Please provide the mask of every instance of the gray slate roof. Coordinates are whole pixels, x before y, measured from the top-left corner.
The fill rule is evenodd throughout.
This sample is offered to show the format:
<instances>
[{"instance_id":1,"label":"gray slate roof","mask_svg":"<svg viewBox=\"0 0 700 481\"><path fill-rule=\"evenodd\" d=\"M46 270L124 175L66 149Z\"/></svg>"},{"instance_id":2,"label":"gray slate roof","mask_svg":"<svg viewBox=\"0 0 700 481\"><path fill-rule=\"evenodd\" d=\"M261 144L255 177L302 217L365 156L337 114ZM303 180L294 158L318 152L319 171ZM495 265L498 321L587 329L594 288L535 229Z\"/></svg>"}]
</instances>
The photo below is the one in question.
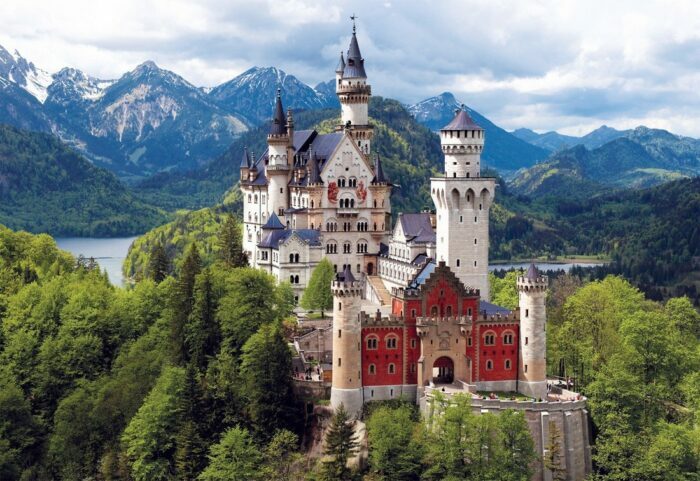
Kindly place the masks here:
<instances>
[{"instance_id":1,"label":"gray slate roof","mask_svg":"<svg viewBox=\"0 0 700 481\"><path fill-rule=\"evenodd\" d=\"M313 246L321 246L320 235L320 231L313 229L280 229L278 230L273 230L266 234L257 247L264 248L278 249L280 244L288 239L292 234L296 234L304 241Z\"/></svg>"},{"instance_id":2,"label":"gray slate roof","mask_svg":"<svg viewBox=\"0 0 700 481\"><path fill-rule=\"evenodd\" d=\"M399 215L399 222L401 222L402 229L406 238L410 241L418 243L428 243L435 242L436 238L435 232L430 221L430 213L405 213Z\"/></svg>"},{"instance_id":3,"label":"gray slate roof","mask_svg":"<svg viewBox=\"0 0 700 481\"><path fill-rule=\"evenodd\" d=\"M526 274L526 278L529 279L534 280L538 278L539 276L539 272L537 268L534 263L531 263Z\"/></svg>"},{"instance_id":4,"label":"gray slate roof","mask_svg":"<svg viewBox=\"0 0 700 481\"><path fill-rule=\"evenodd\" d=\"M269 133L272 135L283 135L287 133L286 120L284 113L284 110L282 105L280 89L278 89L277 94L275 107L273 117L271 124Z\"/></svg>"},{"instance_id":5,"label":"gray slate roof","mask_svg":"<svg viewBox=\"0 0 700 481\"><path fill-rule=\"evenodd\" d=\"M265 224L262 228L264 230L285 229L285 225L281 222L277 215L273 212L272 214Z\"/></svg>"},{"instance_id":6,"label":"gray slate roof","mask_svg":"<svg viewBox=\"0 0 700 481\"><path fill-rule=\"evenodd\" d=\"M361 55L355 32L353 33L347 54L347 60L343 72L343 78L367 78L364 67L364 60Z\"/></svg>"},{"instance_id":7,"label":"gray slate roof","mask_svg":"<svg viewBox=\"0 0 700 481\"><path fill-rule=\"evenodd\" d=\"M456 111L455 116L451 122L440 130L447 131L453 131L476 130L485 130L477 124L469 115L464 109L460 109Z\"/></svg>"}]
</instances>

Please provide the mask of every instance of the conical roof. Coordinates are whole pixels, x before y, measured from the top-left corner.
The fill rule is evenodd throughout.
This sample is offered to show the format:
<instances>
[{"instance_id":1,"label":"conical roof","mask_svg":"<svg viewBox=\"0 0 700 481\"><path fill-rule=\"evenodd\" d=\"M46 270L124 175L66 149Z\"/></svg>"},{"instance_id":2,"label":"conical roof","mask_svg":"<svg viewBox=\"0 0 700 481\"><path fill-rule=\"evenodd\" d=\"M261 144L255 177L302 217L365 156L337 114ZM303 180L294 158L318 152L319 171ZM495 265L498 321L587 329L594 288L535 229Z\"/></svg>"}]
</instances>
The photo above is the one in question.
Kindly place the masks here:
<instances>
[{"instance_id":1,"label":"conical roof","mask_svg":"<svg viewBox=\"0 0 700 481\"><path fill-rule=\"evenodd\" d=\"M308 168L308 184L323 184L320 174L318 162L315 152L312 152L309 159Z\"/></svg>"},{"instance_id":2,"label":"conical roof","mask_svg":"<svg viewBox=\"0 0 700 481\"><path fill-rule=\"evenodd\" d=\"M527 279L534 280L538 278L539 276L539 272L533 261L529 267L526 276Z\"/></svg>"},{"instance_id":3,"label":"conical roof","mask_svg":"<svg viewBox=\"0 0 700 481\"><path fill-rule=\"evenodd\" d=\"M372 181L373 184L377 184L388 183L382 167L381 160L379 154L376 154L375 159L374 171L375 175Z\"/></svg>"},{"instance_id":4,"label":"conical roof","mask_svg":"<svg viewBox=\"0 0 700 481\"><path fill-rule=\"evenodd\" d=\"M476 130L485 130L475 122L469 115L464 108L464 106L461 108L455 111L455 116L451 122L440 130L447 131L453 131Z\"/></svg>"},{"instance_id":5,"label":"conical roof","mask_svg":"<svg viewBox=\"0 0 700 481\"><path fill-rule=\"evenodd\" d=\"M344 57L342 51L340 54L340 57L338 65L336 69L336 73L338 73L342 74L344 70L346 64L345 63Z\"/></svg>"},{"instance_id":6,"label":"conical roof","mask_svg":"<svg viewBox=\"0 0 700 481\"><path fill-rule=\"evenodd\" d=\"M343 78L367 78L364 67L364 60L361 55L357 38L355 33L353 32L347 54L347 60L343 72Z\"/></svg>"},{"instance_id":7,"label":"conical roof","mask_svg":"<svg viewBox=\"0 0 700 481\"><path fill-rule=\"evenodd\" d=\"M250 158L246 147L244 150L240 165L241 170L242 169L246 169L250 167Z\"/></svg>"},{"instance_id":8,"label":"conical roof","mask_svg":"<svg viewBox=\"0 0 700 481\"><path fill-rule=\"evenodd\" d=\"M284 229L285 227L279 219L277 215L273 212L271 216L262 228L264 230L269 230Z\"/></svg>"},{"instance_id":9,"label":"conical roof","mask_svg":"<svg viewBox=\"0 0 700 481\"><path fill-rule=\"evenodd\" d=\"M343 281L348 283L351 282L355 282L355 278L352 272L350 265L346 265L344 270L342 274L343 276Z\"/></svg>"},{"instance_id":10,"label":"conical roof","mask_svg":"<svg viewBox=\"0 0 700 481\"><path fill-rule=\"evenodd\" d=\"M284 111L282 104L281 97L281 91L278 87L277 92L275 108L271 124L270 131L269 130L270 135L283 135L287 133L286 122Z\"/></svg>"}]
</instances>

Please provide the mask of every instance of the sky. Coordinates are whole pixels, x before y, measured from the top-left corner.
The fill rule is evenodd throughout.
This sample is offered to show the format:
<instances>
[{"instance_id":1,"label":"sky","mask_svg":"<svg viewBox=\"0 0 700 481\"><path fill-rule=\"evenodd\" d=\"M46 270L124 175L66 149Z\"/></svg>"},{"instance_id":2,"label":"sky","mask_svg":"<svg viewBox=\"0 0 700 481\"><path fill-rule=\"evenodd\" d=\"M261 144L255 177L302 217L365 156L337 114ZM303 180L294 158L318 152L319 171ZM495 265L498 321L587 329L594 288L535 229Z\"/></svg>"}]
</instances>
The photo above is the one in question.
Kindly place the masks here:
<instances>
[{"instance_id":1,"label":"sky","mask_svg":"<svg viewBox=\"0 0 700 481\"><path fill-rule=\"evenodd\" d=\"M700 137L700 4L699 0L586 0L501 1L497 0L262 0L252 1L230 0L1 0L0 7L0 44L11 51L16 50L39 67L52 72L69 65L101 79L116 78L148 59L200 86L214 86L234 77L252 66L275 66L311 85L332 78L340 51L347 49L352 27L348 16L356 13L358 38L374 94L412 103L446 91L508 130L526 126L540 132L552 130L579 136L603 124L622 129L643 125L670 130L678 134Z\"/></svg>"}]
</instances>

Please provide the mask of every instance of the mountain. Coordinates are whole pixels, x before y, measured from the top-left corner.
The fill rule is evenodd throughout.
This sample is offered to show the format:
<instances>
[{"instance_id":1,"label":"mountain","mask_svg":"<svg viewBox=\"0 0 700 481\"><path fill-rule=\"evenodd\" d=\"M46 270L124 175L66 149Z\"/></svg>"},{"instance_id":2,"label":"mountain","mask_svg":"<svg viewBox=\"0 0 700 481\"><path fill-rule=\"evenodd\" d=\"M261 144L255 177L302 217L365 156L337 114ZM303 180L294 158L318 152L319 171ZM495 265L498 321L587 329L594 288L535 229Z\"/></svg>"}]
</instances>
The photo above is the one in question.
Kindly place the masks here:
<instances>
[{"instance_id":1,"label":"mountain","mask_svg":"<svg viewBox=\"0 0 700 481\"><path fill-rule=\"evenodd\" d=\"M336 92L336 82L334 79L330 79L329 81L323 82L318 83L314 88L316 92L325 98L325 102L328 108L340 108L340 104Z\"/></svg>"},{"instance_id":2,"label":"mountain","mask_svg":"<svg viewBox=\"0 0 700 481\"><path fill-rule=\"evenodd\" d=\"M578 145L582 145L589 149L594 149L599 147L606 143L629 134L630 130L621 131L604 125L581 137L578 137L565 135L552 131L541 134L526 128L515 129L511 134L531 144L542 148L552 152Z\"/></svg>"},{"instance_id":3,"label":"mountain","mask_svg":"<svg viewBox=\"0 0 700 481\"><path fill-rule=\"evenodd\" d=\"M547 160L520 173L511 181L510 186L517 193L527 195L586 195L610 188L636 188L647 187L684 177L692 177L700 174L700 141L685 137L680 137L663 130L640 127L626 133L626 136L617 138L591 150L581 145L555 153Z\"/></svg>"},{"instance_id":4,"label":"mountain","mask_svg":"<svg viewBox=\"0 0 700 481\"><path fill-rule=\"evenodd\" d=\"M209 96L230 111L239 113L247 119L254 125L258 125L270 119L273 110L277 88L281 89L286 106L295 110L306 110L321 109L329 107L335 108L339 107L335 92L331 95L326 91L321 93L281 70L274 67L253 67L233 79L214 88L210 91Z\"/></svg>"},{"instance_id":5,"label":"mountain","mask_svg":"<svg viewBox=\"0 0 700 481\"><path fill-rule=\"evenodd\" d=\"M470 115L486 132L486 144L482 156L484 163L491 167L496 169L505 174L512 172L524 167L529 167L548 156L549 151L533 145L511 134L496 125L475 110L467 108ZM408 107L408 111L414 116L417 121L434 131L438 131L450 122L454 116L454 111L461 105L450 92L446 92L434 97L429 98Z\"/></svg>"},{"instance_id":6,"label":"mountain","mask_svg":"<svg viewBox=\"0 0 700 481\"><path fill-rule=\"evenodd\" d=\"M549 151L555 151L574 146L580 143L580 138L560 134L554 131L539 134L527 128L520 128L511 132L511 134L533 145L540 147Z\"/></svg>"},{"instance_id":7,"label":"mountain","mask_svg":"<svg viewBox=\"0 0 700 481\"><path fill-rule=\"evenodd\" d=\"M158 210L136 200L113 174L95 166L50 134L24 131L7 125L0 125L0 223L12 228L38 232L47 232L54 235L89 236L113 236L137 234L165 221L166 217Z\"/></svg>"},{"instance_id":8,"label":"mountain","mask_svg":"<svg viewBox=\"0 0 700 481\"><path fill-rule=\"evenodd\" d=\"M16 51L12 54L0 45L0 78L8 80L16 84L37 99L40 103L44 102L47 96L47 89L52 81L51 75L47 72L36 67L35 65L24 58Z\"/></svg>"},{"instance_id":9,"label":"mountain","mask_svg":"<svg viewBox=\"0 0 700 481\"><path fill-rule=\"evenodd\" d=\"M81 148L97 165L110 169L124 178L140 178L160 171L174 169L190 169L202 164L218 155L227 148L236 136L247 129L246 124L238 117L225 111L203 92L176 74L158 67L154 62L147 61L115 81L104 81L92 78L74 69L64 69L55 75L55 81L49 89L46 108L62 127L62 137Z\"/></svg>"}]
</instances>

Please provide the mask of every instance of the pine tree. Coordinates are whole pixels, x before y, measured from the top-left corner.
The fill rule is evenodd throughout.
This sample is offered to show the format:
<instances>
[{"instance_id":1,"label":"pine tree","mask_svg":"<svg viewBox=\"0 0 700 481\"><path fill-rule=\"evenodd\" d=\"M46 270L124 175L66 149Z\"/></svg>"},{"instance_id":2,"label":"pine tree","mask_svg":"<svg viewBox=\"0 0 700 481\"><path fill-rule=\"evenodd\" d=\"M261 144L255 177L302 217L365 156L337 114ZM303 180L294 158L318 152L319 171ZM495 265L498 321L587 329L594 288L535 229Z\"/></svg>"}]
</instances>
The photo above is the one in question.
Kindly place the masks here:
<instances>
[{"instance_id":1,"label":"pine tree","mask_svg":"<svg viewBox=\"0 0 700 481\"><path fill-rule=\"evenodd\" d=\"M334 480L343 481L351 479L351 472L347 465L348 460L357 452L359 445L354 434L354 427L355 423L350 418L342 403L334 414L326 438L326 445L323 454L329 458L324 460L321 472L321 480L328 481Z\"/></svg>"},{"instance_id":2,"label":"pine tree","mask_svg":"<svg viewBox=\"0 0 700 481\"><path fill-rule=\"evenodd\" d=\"M175 287L171 301L173 309L170 330L173 362L177 364L182 364L188 361L188 352L186 347L185 336L186 326L194 304L194 290L196 277L201 272L201 259L196 245L192 244L183 263L177 283Z\"/></svg>"},{"instance_id":3,"label":"pine tree","mask_svg":"<svg viewBox=\"0 0 700 481\"><path fill-rule=\"evenodd\" d=\"M219 325L215 317L216 308L212 284L210 269L206 269L196 277L193 295L194 299L192 311L189 317L185 332L185 340L188 358L200 370L205 369L207 358L216 354L220 343L220 332Z\"/></svg>"},{"instance_id":4,"label":"pine tree","mask_svg":"<svg viewBox=\"0 0 700 481\"><path fill-rule=\"evenodd\" d=\"M544 467L551 472L553 481L566 481L566 469L562 467L561 460L562 462L561 434L555 422L551 421L549 423L549 431L548 442L545 448L546 453L543 460Z\"/></svg>"},{"instance_id":5,"label":"pine tree","mask_svg":"<svg viewBox=\"0 0 700 481\"><path fill-rule=\"evenodd\" d=\"M228 214L221 228L219 239L219 257L227 266L233 268L247 266L247 259L243 251L242 242L242 232L238 223L232 214Z\"/></svg>"},{"instance_id":6,"label":"pine tree","mask_svg":"<svg viewBox=\"0 0 700 481\"><path fill-rule=\"evenodd\" d=\"M201 403L202 394L200 386L196 376L196 368L190 364L186 367L184 383L180 401L180 428L175 440L176 446L174 462L177 472L177 479L185 481L194 481L205 465L205 444L202 438L197 422L203 415Z\"/></svg>"},{"instance_id":7,"label":"pine tree","mask_svg":"<svg viewBox=\"0 0 700 481\"><path fill-rule=\"evenodd\" d=\"M162 242L157 242L153 248L150 255L148 267L148 272L151 278L157 283L162 282L168 275L170 265L168 257Z\"/></svg>"},{"instance_id":8,"label":"pine tree","mask_svg":"<svg viewBox=\"0 0 700 481\"><path fill-rule=\"evenodd\" d=\"M320 310L323 317L325 314L325 310L331 309L333 305L333 298L331 290L331 285L334 275L334 269L332 264L327 258L323 258L314 269L308 284L301 299L301 306L308 310L316 309Z\"/></svg>"}]
</instances>

